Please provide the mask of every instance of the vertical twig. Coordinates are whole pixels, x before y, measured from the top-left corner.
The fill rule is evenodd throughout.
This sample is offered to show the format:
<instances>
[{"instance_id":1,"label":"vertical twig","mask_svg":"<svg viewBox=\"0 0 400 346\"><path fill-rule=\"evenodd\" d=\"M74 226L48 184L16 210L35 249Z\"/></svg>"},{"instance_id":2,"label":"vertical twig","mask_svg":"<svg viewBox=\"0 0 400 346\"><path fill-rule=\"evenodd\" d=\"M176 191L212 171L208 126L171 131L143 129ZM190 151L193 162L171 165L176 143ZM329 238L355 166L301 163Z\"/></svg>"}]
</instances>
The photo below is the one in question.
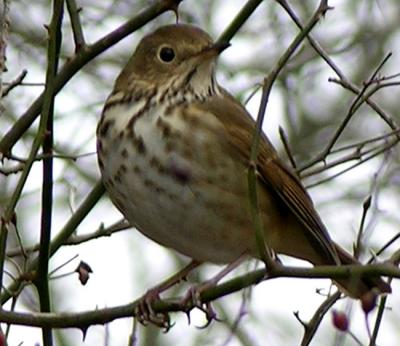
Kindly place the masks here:
<instances>
[{"instance_id":1,"label":"vertical twig","mask_svg":"<svg viewBox=\"0 0 400 346\"><path fill-rule=\"evenodd\" d=\"M2 95L3 78L2 77L4 71L6 71L6 64L5 66L6 58L6 51L7 41L9 29L9 13L10 5L9 0L3 0L2 8L0 10L0 95Z\"/></svg>"},{"instance_id":2,"label":"vertical twig","mask_svg":"<svg viewBox=\"0 0 400 346\"><path fill-rule=\"evenodd\" d=\"M354 248L354 258L358 259L360 254L362 250L362 237L364 230L365 222L368 211L371 205L372 196L371 195L366 198L363 204L363 211L361 220L357 236L357 239Z\"/></svg>"},{"instance_id":3,"label":"vertical twig","mask_svg":"<svg viewBox=\"0 0 400 346\"><path fill-rule=\"evenodd\" d=\"M40 134L43 138L43 152L45 156L43 160L42 206L41 217L40 244L37 276L35 282L38 292L41 312L50 312L51 310L48 275L48 267L51 233L52 215L53 193L53 160L52 156L53 146L53 127L54 101L56 94L54 83L58 68L62 38L61 25L63 18L63 12L64 0L54 0L53 5L53 13L51 22L48 28L48 38L46 84L40 125L41 130ZM43 345L49 346L53 345L51 328L42 327Z\"/></svg>"},{"instance_id":4,"label":"vertical twig","mask_svg":"<svg viewBox=\"0 0 400 346\"><path fill-rule=\"evenodd\" d=\"M7 68L5 67L6 55L6 46L8 34L9 20L8 13L9 15L9 0L3 0L2 8L0 10L0 75L0 97L3 93L3 71ZM8 221L2 214L0 222L0 269L0 291L3 284L3 278L4 264L6 253L6 245L9 223L15 214L12 212ZM0 114L2 111L4 106L0 102Z\"/></svg>"},{"instance_id":5,"label":"vertical twig","mask_svg":"<svg viewBox=\"0 0 400 346\"><path fill-rule=\"evenodd\" d=\"M376 345L376 341L383 317L383 316L385 309L387 298L387 296L382 296L384 297L381 297L379 306L378 311L375 322L374 327L370 341L369 346L374 346ZM391 281L391 277L389 280L389 285Z\"/></svg>"},{"instance_id":6,"label":"vertical twig","mask_svg":"<svg viewBox=\"0 0 400 346\"><path fill-rule=\"evenodd\" d=\"M66 0L67 7L69 14L74 38L75 46L75 52L78 52L81 48L85 46L85 41L81 23L79 16L80 9L77 5L75 0Z\"/></svg>"},{"instance_id":7,"label":"vertical twig","mask_svg":"<svg viewBox=\"0 0 400 346\"><path fill-rule=\"evenodd\" d=\"M290 148L289 144L288 139L284 130L280 125L279 127L279 132L281 140L284 146L285 151L287 155L292 166L293 170L296 170L297 166L296 162Z\"/></svg>"}]
</instances>

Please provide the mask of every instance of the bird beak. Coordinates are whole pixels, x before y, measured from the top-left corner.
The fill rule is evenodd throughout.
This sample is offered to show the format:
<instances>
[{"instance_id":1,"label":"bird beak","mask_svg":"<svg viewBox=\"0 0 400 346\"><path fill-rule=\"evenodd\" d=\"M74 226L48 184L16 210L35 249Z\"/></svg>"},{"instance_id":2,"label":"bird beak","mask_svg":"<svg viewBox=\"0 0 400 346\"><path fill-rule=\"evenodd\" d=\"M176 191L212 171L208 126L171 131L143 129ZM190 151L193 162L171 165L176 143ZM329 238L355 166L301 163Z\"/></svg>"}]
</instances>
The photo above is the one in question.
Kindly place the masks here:
<instances>
[{"instance_id":1,"label":"bird beak","mask_svg":"<svg viewBox=\"0 0 400 346\"><path fill-rule=\"evenodd\" d=\"M231 45L229 42L218 42L213 45L212 45L210 49L215 51L218 55L220 54Z\"/></svg>"},{"instance_id":2,"label":"bird beak","mask_svg":"<svg viewBox=\"0 0 400 346\"><path fill-rule=\"evenodd\" d=\"M204 58L212 58L218 56L227 48L231 45L229 42L217 42L201 51L199 55L203 57Z\"/></svg>"}]
</instances>

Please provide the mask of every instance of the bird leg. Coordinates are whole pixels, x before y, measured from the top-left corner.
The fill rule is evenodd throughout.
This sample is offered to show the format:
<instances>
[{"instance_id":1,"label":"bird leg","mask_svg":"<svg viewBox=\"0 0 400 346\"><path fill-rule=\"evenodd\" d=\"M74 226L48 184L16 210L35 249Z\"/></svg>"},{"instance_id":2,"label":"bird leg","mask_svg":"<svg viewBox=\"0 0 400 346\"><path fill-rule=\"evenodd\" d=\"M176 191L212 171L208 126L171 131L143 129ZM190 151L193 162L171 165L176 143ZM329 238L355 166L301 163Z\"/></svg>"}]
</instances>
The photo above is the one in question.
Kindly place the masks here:
<instances>
[{"instance_id":1,"label":"bird leg","mask_svg":"<svg viewBox=\"0 0 400 346\"><path fill-rule=\"evenodd\" d=\"M191 287L180 302L180 305L185 308L188 315L189 322L190 324L190 316L189 314L193 307L196 307L205 313L207 321L206 327L211 321L216 319L216 313L212 307L210 302L202 303L201 297L201 293L208 289L216 286L220 280L224 278L228 274L235 269L241 264L248 258L248 254L243 254L225 267L213 277L205 282L199 285Z\"/></svg>"},{"instance_id":2,"label":"bird leg","mask_svg":"<svg viewBox=\"0 0 400 346\"><path fill-rule=\"evenodd\" d=\"M182 269L164 281L150 289L141 297L136 307L134 313L139 322L145 325L149 322L159 327L164 328L168 330L170 327L170 321L168 313L156 313L152 307L152 304L156 301L160 299L160 294L181 281L186 279L187 276L192 270L201 264L193 259L191 262Z\"/></svg>"}]
</instances>

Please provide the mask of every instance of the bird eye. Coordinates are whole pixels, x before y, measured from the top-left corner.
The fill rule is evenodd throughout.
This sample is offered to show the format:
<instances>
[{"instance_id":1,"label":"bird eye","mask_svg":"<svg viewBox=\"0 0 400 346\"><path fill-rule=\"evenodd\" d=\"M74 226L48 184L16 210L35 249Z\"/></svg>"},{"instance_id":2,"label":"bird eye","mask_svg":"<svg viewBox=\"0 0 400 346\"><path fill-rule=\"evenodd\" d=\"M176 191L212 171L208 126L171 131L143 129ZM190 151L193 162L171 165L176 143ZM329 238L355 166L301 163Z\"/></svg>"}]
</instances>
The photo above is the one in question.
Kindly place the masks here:
<instances>
[{"instance_id":1,"label":"bird eye","mask_svg":"<svg viewBox=\"0 0 400 346\"><path fill-rule=\"evenodd\" d=\"M175 54L174 50L170 47L162 47L159 52L159 57L162 62L169 63L175 58Z\"/></svg>"}]
</instances>

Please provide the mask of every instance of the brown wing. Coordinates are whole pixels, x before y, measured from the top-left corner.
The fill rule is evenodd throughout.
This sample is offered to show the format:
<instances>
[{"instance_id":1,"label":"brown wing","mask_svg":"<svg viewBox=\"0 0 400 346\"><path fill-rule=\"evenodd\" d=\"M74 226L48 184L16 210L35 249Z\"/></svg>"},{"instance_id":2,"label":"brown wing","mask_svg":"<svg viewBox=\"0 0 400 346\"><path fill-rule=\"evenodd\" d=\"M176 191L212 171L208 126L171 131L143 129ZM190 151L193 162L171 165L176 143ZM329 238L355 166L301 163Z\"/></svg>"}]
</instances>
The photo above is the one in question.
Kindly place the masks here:
<instances>
[{"instance_id":1,"label":"brown wing","mask_svg":"<svg viewBox=\"0 0 400 346\"><path fill-rule=\"evenodd\" d=\"M323 251L329 262L340 264L338 257L326 229L314 208L312 201L296 176L278 159L268 160L266 161L261 159L259 167L263 181L274 190L277 194L284 202L303 225L305 234L315 249L319 249Z\"/></svg>"},{"instance_id":2,"label":"brown wing","mask_svg":"<svg viewBox=\"0 0 400 346\"><path fill-rule=\"evenodd\" d=\"M279 158L274 148L265 135L263 135L260 142L258 161L257 165L260 179L267 188L275 192L276 194L299 220L303 225L303 230L305 235L312 245L314 249L326 258L326 263L340 263L335 249L326 229L315 210L312 201L299 180L285 165ZM249 162L252 138L255 126L255 122L241 104L234 100L229 94L225 95L233 101L228 103L220 101L223 99L217 97L207 102L207 110L212 112L224 125L227 132L227 137L230 144L234 146L235 150L246 163Z\"/></svg>"}]
</instances>

